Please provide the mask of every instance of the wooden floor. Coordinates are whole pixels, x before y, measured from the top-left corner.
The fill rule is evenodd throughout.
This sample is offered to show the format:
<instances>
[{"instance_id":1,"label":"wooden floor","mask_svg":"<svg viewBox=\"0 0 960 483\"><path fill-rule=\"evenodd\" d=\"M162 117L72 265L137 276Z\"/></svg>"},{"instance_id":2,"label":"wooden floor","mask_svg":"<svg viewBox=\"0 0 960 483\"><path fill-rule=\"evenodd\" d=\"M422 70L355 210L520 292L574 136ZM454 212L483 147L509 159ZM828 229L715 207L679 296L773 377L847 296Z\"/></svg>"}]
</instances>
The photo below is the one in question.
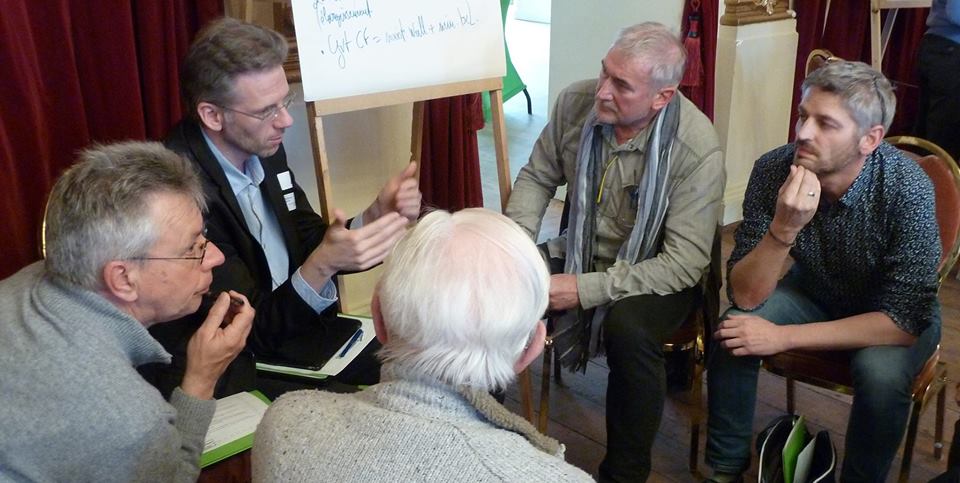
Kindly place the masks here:
<instances>
[{"instance_id":1,"label":"wooden floor","mask_svg":"<svg viewBox=\"0 0 960 483\"><path fill-rule=\"evenodd\" d=\"M605 451L605 394L608 369L603 358L592 360L585 374L564 372L562 385L552 384L550 396L550 419L548 434L565 444L567 461L594 475ZM701 431L699 472L692 474L688 471L689 411L698 411L705 423L706 387L704 383L702 402L692 405L687 392L672 393L668 399L653 452L653 471L649 481L689 482L702 480L710 471L703 462L705 425ZM850 397L798 383L796 399L798 413L805 414L810 430L828 429L837 446L841 459L846 429L846 423L851 401ZM960 415L955 399L954 383L948 381L943 460L937 461L932 457L935 405L932 400L921 418L910 481L927 481L944 471L954 424ZM942 354L952 380L960 369L960 282L951 277L942 287L940 296L943 309L943 325ZM759 381L758 404L754 424L756 433L769 421L781 414L786 414L784 379L761 370ZM533 367L535 409L539 402L540 360ZM725 260L732 248L732 226L724 231L723 254ZM515 386L508 394L507 406L519 413L519 396ZM895 481L900 465L899 454L892 466L888 481ZM548 212L548 216L558 216L560 205L558 201ZM756 461L749 474L755 478ZM548 220L547 226L556 222Z\"/></svg>"}]
</instances>

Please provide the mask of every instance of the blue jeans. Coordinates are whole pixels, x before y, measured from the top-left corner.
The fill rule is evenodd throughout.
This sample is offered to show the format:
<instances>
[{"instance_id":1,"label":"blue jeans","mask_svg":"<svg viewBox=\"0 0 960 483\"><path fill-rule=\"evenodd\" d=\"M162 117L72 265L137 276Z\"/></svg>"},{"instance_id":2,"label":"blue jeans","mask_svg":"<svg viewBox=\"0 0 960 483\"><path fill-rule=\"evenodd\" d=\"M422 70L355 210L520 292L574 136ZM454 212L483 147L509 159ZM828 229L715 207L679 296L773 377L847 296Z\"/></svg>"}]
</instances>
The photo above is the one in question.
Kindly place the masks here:
<instances>
[{"instance_id":1,"label":"blue jeans","mask_svg":"<svg viewBox=\"0 0 960 483\"><path fill-rule=\"evenodd\" d=\"M855 395L847 428L845 454L840 481L883 481L899 446L906 426L911 402L911 387L914 378L940 341L940 315L938 306L931 324L911 347L889 346L873 346L852 351L851 368ZM728 473L741 473L750 466L752 432L760 358L733 356L718 344L714 344L708 362L708 429L706 461L714 470ZM749 313L759 316L779 325L798 324L833 319L790 282L788 275L761 308ZM725 312L724 317L742 312L732 309Z\"/></svg>"}]
</instances>

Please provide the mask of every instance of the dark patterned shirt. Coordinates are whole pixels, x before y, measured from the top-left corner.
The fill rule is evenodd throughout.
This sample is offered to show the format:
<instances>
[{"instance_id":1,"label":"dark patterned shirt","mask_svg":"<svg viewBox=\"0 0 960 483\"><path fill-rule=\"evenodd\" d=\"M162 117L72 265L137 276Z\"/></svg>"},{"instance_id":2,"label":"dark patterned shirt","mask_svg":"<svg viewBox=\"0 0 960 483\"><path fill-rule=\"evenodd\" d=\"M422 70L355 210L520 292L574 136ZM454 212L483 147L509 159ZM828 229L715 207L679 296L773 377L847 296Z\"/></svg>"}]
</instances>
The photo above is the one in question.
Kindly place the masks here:
<instances>
[{"instance_id":1,"label":"dark patterned shirt","mask_svg":"<svg viewBox=\"0 0 960 483\"><path fill-rule=\"evenodd\" d=\"M813 301L834 318L842 318L878 310L889 316L898 327L911 334L918 335L932 323L940 323L936 316L938 264L941 257L941 246L934 208L934 195L931 182L920 167L894 147L884 142L868 157L862 170L846 193L834 204L821 199L821 204L813 218L799 233L790 254L795 261L793 270L803 288ZM794 144L789 144L762 155L753 168L743 204L744 220L736 230L734 250L728 262L728 271L757 245L765 234L774 216L779 189L787 177L794 154ZM728 279L728 295L736 306Z\"/></svg>"}]
</instances>

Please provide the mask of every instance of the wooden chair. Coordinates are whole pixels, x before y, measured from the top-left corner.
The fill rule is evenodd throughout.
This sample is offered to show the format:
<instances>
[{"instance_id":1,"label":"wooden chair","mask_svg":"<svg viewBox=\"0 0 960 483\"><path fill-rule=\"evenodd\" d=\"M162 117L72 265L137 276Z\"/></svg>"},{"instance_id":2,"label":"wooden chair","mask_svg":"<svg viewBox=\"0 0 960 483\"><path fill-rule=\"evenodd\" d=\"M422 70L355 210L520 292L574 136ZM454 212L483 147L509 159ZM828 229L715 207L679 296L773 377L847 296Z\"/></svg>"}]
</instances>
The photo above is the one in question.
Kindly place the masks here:
<instances>
[{"instance_id":1,"label":"wooden chair","mask_svg":"<svg viewBox=\"0 0 960 483\"><path fill-rule=\"evenodd\" d=\"M936 211L943 251L939 269L939 282L949 274L960 253L960 171L951 157L939 147L928 141L907 136L899 136L886 139L892 144L904 150L907 155L916 160L932 180L935 189ZM763 359L763 365L768 371L786 378L787 390L787 412L794 413L795 380L849 395L853 394L851 374L849 368L850 351L788 351ZM943 424L946 393L944 389L947 376L946 364L940 361L940 349L939 345L914 380L912 388L912 403L899 478L901 482L908 479L920 416L928 401L936 395L937 407L933 455L939 460L942 454ZM931 154L922 157L917 151L923 151Z\"/></svg>"},{"instance_id":2,"label":"wooden chair","mask_svg":"<svg viewBox=\"0 0 960 483\"><path fill-rule=\"evenodd\" d=\"M835 56L827 49L815 49L808 55L805 66L805 74L808 74L821 67L829 63L837 60L841 60L840 58Z\"/></svg>"},{"instance_id":3,"label":"wooden chair","mask_svg":"<svg viewBox=\"0 0 960 483\"><path fill-rule=\"evenodd\" d=\"M688 410L691 426L688 469L694 474L697 470L699 455L699 438L702 419L702 392L705 363L706 345L710 340L706 337L707 327L715 325L719 315L719 291L721 282L720 230L718 226L711 253L711 264L700 283L701 291L698 304L687 318L663 346L664 353L683 351L689 351L692 359L692 369L689 374L690 388ZM553 345L553 336L548 336L543 356L539 410L536 426L540 432L545 433L549 422L549 398L552 374L557 385L562 384L560 363ZM521 393L525 390L521 381Z\"/></svg>"}]
</instances>

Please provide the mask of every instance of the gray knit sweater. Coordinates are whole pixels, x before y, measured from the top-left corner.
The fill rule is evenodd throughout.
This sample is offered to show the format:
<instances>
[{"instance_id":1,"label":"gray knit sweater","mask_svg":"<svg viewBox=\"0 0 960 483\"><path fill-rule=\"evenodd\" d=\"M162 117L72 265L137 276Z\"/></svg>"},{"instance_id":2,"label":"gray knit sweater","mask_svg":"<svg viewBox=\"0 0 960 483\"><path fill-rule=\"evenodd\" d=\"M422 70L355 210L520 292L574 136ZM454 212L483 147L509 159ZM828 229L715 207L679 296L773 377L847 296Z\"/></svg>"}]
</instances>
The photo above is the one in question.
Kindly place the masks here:
<instances>
[{"instance_id":1,"label":"gray knit sweater","mask_svg":"<svg viewBox=\"0 0 960 483\"><path fill-rule=\"evenodd\" d=\"M263 482L331 481L476 482L507 481L515 482L594 481L585 472L563 461L562 446L538 432L523 419L507 410L485 392L459 392L451 387L412 373L394 364L385 364L382 369L382 382L358 393L339 394L316 391L297 391L283 395L272 404L257 429L252 456L253 480Z\"/></svg>"},{"instance_id":2,"label":"gray knit sweater","mask_svg":"<svg viewBox=\"0 0 960 483\"><path fill-rule=\"evenodd\" d=\"M37 262L0 283L0 481L195 481L199 473L198 462L205 434L215 409L215 402L194 399L176 389L169 404L134 370L139 364L170 361L170 357L138 321L125 314L97 293L53 280L44 273L43 262Z\"/></svg>"}]
</instances>

